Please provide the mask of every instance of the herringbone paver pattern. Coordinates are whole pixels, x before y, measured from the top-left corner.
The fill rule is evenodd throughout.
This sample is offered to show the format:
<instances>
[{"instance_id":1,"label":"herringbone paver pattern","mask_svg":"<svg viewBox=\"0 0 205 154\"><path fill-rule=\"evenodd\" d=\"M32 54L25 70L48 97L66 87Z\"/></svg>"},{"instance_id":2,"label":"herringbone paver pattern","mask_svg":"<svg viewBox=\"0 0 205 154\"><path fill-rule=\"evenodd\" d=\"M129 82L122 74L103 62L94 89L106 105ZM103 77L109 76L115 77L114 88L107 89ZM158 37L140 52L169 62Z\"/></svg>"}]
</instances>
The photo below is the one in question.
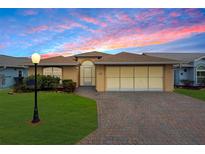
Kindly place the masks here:
<instances>
[{"instance_id":1,"label":"herringbone paver pattern","mask_svg":"<svg viewBox=\"0 0 205 154\"><path fill-rule=\"evenodd\" d=\"M97 101L98 111L98 129L83 139L79 144L205 144L205 102L175 93L157 92L117 92L97 93L94 89L86 87L82 87L77 90L77 94L92 98Z\"/></svg>"}]
</instances>

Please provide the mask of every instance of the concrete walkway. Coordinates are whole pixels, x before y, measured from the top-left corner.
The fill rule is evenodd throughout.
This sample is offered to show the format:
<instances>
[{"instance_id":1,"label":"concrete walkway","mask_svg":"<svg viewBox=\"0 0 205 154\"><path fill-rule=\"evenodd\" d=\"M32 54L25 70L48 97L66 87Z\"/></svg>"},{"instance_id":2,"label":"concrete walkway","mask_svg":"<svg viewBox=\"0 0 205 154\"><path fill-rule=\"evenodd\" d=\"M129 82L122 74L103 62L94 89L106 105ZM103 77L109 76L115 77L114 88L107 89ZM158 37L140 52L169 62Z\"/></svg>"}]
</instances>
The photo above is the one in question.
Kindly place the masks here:
<instances>
[{"instance_id":1,"label":"concrete walkway","mask_svg":"<svg viewBox=\"0 0 205 154\"><path fill-rule=\"evenodd\" d=\"M97 93L94 88L86 87L81 87L77 89L77 94L95 99L97 101L98 113L98 129L80 141L80 144L205 144L205 102L175 93L155 92L115 92Z\"/></svg>"}]
</instances>

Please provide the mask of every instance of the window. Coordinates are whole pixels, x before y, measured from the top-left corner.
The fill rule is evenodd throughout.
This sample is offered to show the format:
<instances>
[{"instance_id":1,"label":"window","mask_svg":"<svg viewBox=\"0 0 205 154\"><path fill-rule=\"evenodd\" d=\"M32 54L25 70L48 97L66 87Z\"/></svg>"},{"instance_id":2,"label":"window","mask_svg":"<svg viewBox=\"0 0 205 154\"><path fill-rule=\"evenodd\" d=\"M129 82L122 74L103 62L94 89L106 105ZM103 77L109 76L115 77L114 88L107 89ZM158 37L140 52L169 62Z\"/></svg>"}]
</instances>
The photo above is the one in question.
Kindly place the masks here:
<instances>
[{"instance_id":1,"label":"window","mask_svg":"<svg viewBox=\"0 0 205 154\"><path fill-rule=\"evenodd\" d=\"M198 67L197 68L197 84L205 84L205 66L200 66Z\"/></svg>"},{"instance_id":2,"label":"window","mask_svg":"<svg viewBox=\"0 0 205 154\"><path fill-rule=\"evenodd\" d=\"M199 66L198 68L197 66L197 71L205 71L205 66Z\"/></svg>"},{"instance_id":3,"label":"window","mask_svg":"<svg viewBox=\"0 0 205 154\"><path fill-rule=\"evenodd\" d=\"M23 77L23 73L20 69L18 72L18 76L19 78Z\"/></svg>"},{"instance_id":4,"label":"window","mask_svg":"<svg viewBox=\"0 0 205 154\"><path fill-rule=\"evenodd\" d=\"M62 79L62 68L56 67L47 67L43 69L43 75L48 75L56 77L60 77L58 78Z\"/></svg>"}]
</instances>

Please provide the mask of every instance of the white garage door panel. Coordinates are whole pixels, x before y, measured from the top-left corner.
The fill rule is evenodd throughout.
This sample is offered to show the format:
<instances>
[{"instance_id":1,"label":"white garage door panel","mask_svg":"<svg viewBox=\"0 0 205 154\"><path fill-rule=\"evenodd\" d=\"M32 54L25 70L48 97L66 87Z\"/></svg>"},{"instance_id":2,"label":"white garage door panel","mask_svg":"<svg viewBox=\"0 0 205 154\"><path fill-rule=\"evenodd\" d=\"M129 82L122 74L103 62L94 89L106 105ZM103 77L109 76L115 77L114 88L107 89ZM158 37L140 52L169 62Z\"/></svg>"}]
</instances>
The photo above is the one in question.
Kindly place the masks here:
<instances>
[{"instance_id":1,"label":"white garage door panel","mask_svg":"<svg viewBox=\"0 0 205 154\"><path fill-rule=\"evenodd\" d=\"M134 74L134 67L122 66L124 67L120 67L120 91L133 91L134 89L134 78L133 80Z\"/></svg>"},{"instance_id":2,"label":"white garage door panel","mask_svg":"<svg viewBox=\"0 0 205 154\"><path fill-rule=\"evenodd\" d=\"M149 67L149 77L163 77L163 67L159 66L153 66Z\"/></svg>"},{"instance_id":3,"label":"white garage door panel","mask_svg":"<svg viewBox=\"0 0 205 154\"><path fill-rule=\"evenodd\" d=\"M148 78L135 78L135 91L147 91L148 89Z\"/></svg>"},{"instance_id":4,"label":"white garage door panel","mask_svg":"<svg viewBox=\"0 0 205 154\"><path fill-rule=\"evenodd\" d=\"M120 75L120 67L106 67L106 77L119 77Z\"/></svg>"},{"instance_id":5,"label":"white garage door panel","mask_svg":"<svg viewBox=\"0 0 205 154\"><path fill-rule=\"evenodd\" d=\"M134 79L132 78L121 78L120 81L120 90L123 91L133 91L134 89Z\"/></svg>"},{"instance_id":6,"label":"white garage door panel","mask_svg":"<svg viewBox=\"0 0 205 154\"><path fill-rule=\"evenodd\" d=\"M149 78L149 90L161 90L159 91L163 90L163 79L161 78Z\"/></svg>"},{"instance_id":7,"label":"white garage door panel","mask_svg":"<svg viewBox=\"0 0 205 154\"><path fill-rule=\"evenodd\" d=\"M120 79L118 78L107 78L106 84L107 90L108 91L119 91L120 85L119 81L120 83Z\"/></svg>"},{"instance_id":8,"label":"white garage door panel","mask_svg":"<svg viewBox=\"0 0 205 154\"><path fill-rule=\"evenodd\" d=\"M149 67L149 90L151 91L155 91L157 90L162 91L163 89L163 67L161 66L153 66Z\"/></svg>"},{"instance_id":9,"label":"white garage door panel","mask_svg":"<svg viewBox=\"0 0 205 154\"><path fill-rule=\"evenodd\" d=\"M129 79L129 77L133 78L134 74L134 68L132 67L121 67L120 70L120 77L128 77Z\"/></svg>"},{"instance_id":10,"label":"white garage door panel","mask_svg":"<svg viewBox=\"0 0 205 154\"><path fill-rule=\"evenodd\" d=\"M138 77L146 77L144 78L148 77L148 67L146 66L139 66L135 67L135 75L133 76Z\"/></svg>"}]
</instances>

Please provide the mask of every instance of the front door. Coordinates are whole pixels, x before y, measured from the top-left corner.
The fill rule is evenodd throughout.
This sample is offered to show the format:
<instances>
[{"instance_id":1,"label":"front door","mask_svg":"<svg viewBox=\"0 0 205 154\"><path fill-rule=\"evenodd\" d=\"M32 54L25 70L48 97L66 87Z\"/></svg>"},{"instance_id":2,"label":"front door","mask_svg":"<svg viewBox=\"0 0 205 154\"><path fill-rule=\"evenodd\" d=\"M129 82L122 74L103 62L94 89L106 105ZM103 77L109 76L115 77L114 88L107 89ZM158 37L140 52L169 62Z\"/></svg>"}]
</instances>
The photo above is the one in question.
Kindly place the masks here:
<instances>
[{"instance_id":1,"label":"front door","mask_svg":"<svg viewBox=\"0 0 205 154\"><path fill-rule=\"evenodd\" d=\"M87 60L83 62L80 67L80 86L95 86L95 66L92 61Z\"/></svg>"},{"instance_id":2,"label":"front door","mask_svg":"<svg viewBox=\"0 0 205 154\"><path fill-rule=\"evenodd\" d=\"M84 82L83 85L90 86L92 85L92 67L84 67L83 70L84 81L82 82Z\"/></svg>"}]
</instances>

